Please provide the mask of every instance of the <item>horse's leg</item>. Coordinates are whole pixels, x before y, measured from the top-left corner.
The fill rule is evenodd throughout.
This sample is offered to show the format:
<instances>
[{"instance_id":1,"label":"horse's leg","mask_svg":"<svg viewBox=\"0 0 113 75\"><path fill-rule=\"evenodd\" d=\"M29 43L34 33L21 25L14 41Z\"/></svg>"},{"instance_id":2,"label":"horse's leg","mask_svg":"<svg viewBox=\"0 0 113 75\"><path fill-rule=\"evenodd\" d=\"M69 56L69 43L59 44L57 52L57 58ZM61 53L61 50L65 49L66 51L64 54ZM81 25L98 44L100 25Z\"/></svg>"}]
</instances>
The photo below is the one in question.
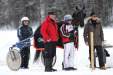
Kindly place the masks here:
<instances>
[{"instance_id":1,"label":"horse's leg","mask_svg":"<svg viewBox=\"0 0 113 75\"><path fill-rule=\"evenodd\" d=\"M44 63L45 59L45 50L42 50L41 55L41 60L44 66L46 65Z\"/></svg>"},{"instance_id":2,"label":"horse's leg","mask_svg":"<svg viewBox=\"0 0 113 75\"><path fill-rule=\"evenodd\" d=\"M41 51L42 50L36 50L36 52L34 58L34 62L35 62L39 59Z\"/></svg>"}]
</instances>

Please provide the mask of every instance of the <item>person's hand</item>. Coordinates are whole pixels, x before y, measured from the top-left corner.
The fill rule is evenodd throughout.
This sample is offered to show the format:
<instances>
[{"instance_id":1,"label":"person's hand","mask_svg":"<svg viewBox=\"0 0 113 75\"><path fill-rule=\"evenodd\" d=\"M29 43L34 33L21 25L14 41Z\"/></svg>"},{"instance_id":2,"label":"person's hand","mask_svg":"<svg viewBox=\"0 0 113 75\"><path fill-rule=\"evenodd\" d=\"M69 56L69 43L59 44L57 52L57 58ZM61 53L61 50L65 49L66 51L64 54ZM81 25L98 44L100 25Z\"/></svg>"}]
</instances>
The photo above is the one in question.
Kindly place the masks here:
<instances>
[{"instance_id":1,"label":"person's hand","mask_svg":"<svg viewBox=\"0 0 113 75\"><path fill-rule=\"evenodd\" d=\"M88 46L88 42L84 43Z\"/></svg>"},{"instance_id":2,"label":"person's hand","mask_svg":"<svg viewBox=\"0 0 113 75\"><path fill-rule=\"evenodd\" d=\"M104 44L104 41L100 42L103 44Z\"/></svg>"},{"instance_id":3,"label":"person's hand","mask_svg":"<svg viewBox=\"0 0 113 75\"><path fill-rule=\"evenodd\" d=\"M50 42L51 40L52 39L48 39L47 42Z\"/></svg>"},{"instance_id":4,"label":"person's hand","mask_svg":"<svg viewBox=\"0 0 113 75\"><path fill-rule=\"evenodd\" d=\"M69 40L74 40L75 36L74 33L70 33L69 36Z\"/></svg>"}]
</instances>

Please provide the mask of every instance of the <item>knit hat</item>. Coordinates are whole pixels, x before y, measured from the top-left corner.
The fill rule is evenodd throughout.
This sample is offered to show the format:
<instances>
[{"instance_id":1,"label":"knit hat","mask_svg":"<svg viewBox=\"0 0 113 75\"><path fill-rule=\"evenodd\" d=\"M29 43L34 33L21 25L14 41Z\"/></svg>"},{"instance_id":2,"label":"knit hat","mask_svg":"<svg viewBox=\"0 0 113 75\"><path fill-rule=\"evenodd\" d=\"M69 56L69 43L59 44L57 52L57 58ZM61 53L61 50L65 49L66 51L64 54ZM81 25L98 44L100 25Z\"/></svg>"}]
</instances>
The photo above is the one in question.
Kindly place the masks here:
<instances>
[{"instance_id":1,"label":"knit hat","mask_svg":"<svg viewBox=\"0 0 113 75\"><path fill-rule=\"evenodd\" d=\"M49 13L48 11L48 15L55 15L54 12L50 11Z\"/></svg>"},{"instance_id":2,"label":"knit hat","mask_svg":"<svg viewBox=\"0 0 113 75\"><path fill-rule=\"evenodd\" d=\"M94 12L93 11L90 15L90 16L95 15L97 14Z\"/></svg>"}]
</instances>

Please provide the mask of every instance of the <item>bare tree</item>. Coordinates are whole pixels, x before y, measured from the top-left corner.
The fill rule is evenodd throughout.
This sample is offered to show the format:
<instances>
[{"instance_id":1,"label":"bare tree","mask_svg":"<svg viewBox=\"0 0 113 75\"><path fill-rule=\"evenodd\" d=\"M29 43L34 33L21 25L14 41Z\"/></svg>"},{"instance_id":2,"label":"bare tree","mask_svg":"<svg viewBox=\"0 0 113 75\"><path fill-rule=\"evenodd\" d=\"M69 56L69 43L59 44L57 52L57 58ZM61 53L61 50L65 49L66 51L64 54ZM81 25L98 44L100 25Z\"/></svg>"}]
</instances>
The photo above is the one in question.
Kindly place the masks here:
<instances>
[{"instance_id":1,"label":"bare tree","mask_svg":"<svg viewBox=\"0 0 113 75\"><path fill-rule=\"evenodd\" d=\"M54 11L56 15L56 20L58 20L58 21L63 19L63 17L67 14L71 14L76 10L76 6L79 6L77 7L81 8L85 6L86 9L84 10L86 13L88 18L90 14L90 13L94 11L95 12L97 13L99 18L100 18L102 23L104 26L108 26L108 25L112 26L113 20L113 0L0 0L0 27L4 27L8 29L15 28L16 28L21 24L20 21L23 16L26 16L30 18L30 25L40 25L44 20L47 16L48 11Z\"/></svg>"}]
</instances>

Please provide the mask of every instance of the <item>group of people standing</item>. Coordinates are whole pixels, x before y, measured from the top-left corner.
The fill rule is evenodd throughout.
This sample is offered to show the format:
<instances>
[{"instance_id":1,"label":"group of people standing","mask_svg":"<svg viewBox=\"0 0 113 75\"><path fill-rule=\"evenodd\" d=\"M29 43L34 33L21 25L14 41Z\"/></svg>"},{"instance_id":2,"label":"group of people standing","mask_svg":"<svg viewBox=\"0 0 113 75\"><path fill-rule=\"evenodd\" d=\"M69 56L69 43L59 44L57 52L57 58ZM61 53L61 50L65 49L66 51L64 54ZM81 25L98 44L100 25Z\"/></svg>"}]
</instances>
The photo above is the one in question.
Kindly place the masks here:
<instances>
[{"instance_id":1,"label":"group of people standing","mask_svg":"<svg viewBox=\"0 0 113 75\"><path fill-rule=\"evenodd\" d=\"M62 65L62 69L65 70L77 70L77 68L74 68L74 56L75 48L74 43L76 39L75 38L76 30L74 30L74 26L72 25L72 21L73 19L71 15L65 15L64 19L64 23L63 24L60 28L60 32L61 34L58 33L58 29L57 25L55 21L55 13L53 12L48 12L48 16L47 17L44 21L41 26L41 30L40 31L43 37L43 41L45 49L45 57L44 62L45 68L45 72L50 72L57 71L55 68L54 70L52 66L53 58L56 54L56 43L58 40L60 35L62 38L63 42L62 42L64 46L64 57L63 57L64 59ZM91 58L91 53L90 36L90 32L93 32L94 34L94 48L96 48L98 57L99 57L99 61L100 69L101 69L105 70L106 68L105 67L105 63L103 61L102 44L103 42L104 44L104 38L103 33L102 26L98 18L97 19L97 14L93 12L94 13L91 13L90 17L87 22L84 28L84 39L87 46L88 44L89 48L89 54ZM20 41L27 38L33 34L32 28L28 26L29 20L27 17L23 17L21 23L22 21L22 25L18 28L18 37ZM30 50L29 46L28 48L23 48L21 52L22 62L21 68L28 68L29 58ZM96 68L96 65L95 66Z\"/></svg>"}]
</instances>

